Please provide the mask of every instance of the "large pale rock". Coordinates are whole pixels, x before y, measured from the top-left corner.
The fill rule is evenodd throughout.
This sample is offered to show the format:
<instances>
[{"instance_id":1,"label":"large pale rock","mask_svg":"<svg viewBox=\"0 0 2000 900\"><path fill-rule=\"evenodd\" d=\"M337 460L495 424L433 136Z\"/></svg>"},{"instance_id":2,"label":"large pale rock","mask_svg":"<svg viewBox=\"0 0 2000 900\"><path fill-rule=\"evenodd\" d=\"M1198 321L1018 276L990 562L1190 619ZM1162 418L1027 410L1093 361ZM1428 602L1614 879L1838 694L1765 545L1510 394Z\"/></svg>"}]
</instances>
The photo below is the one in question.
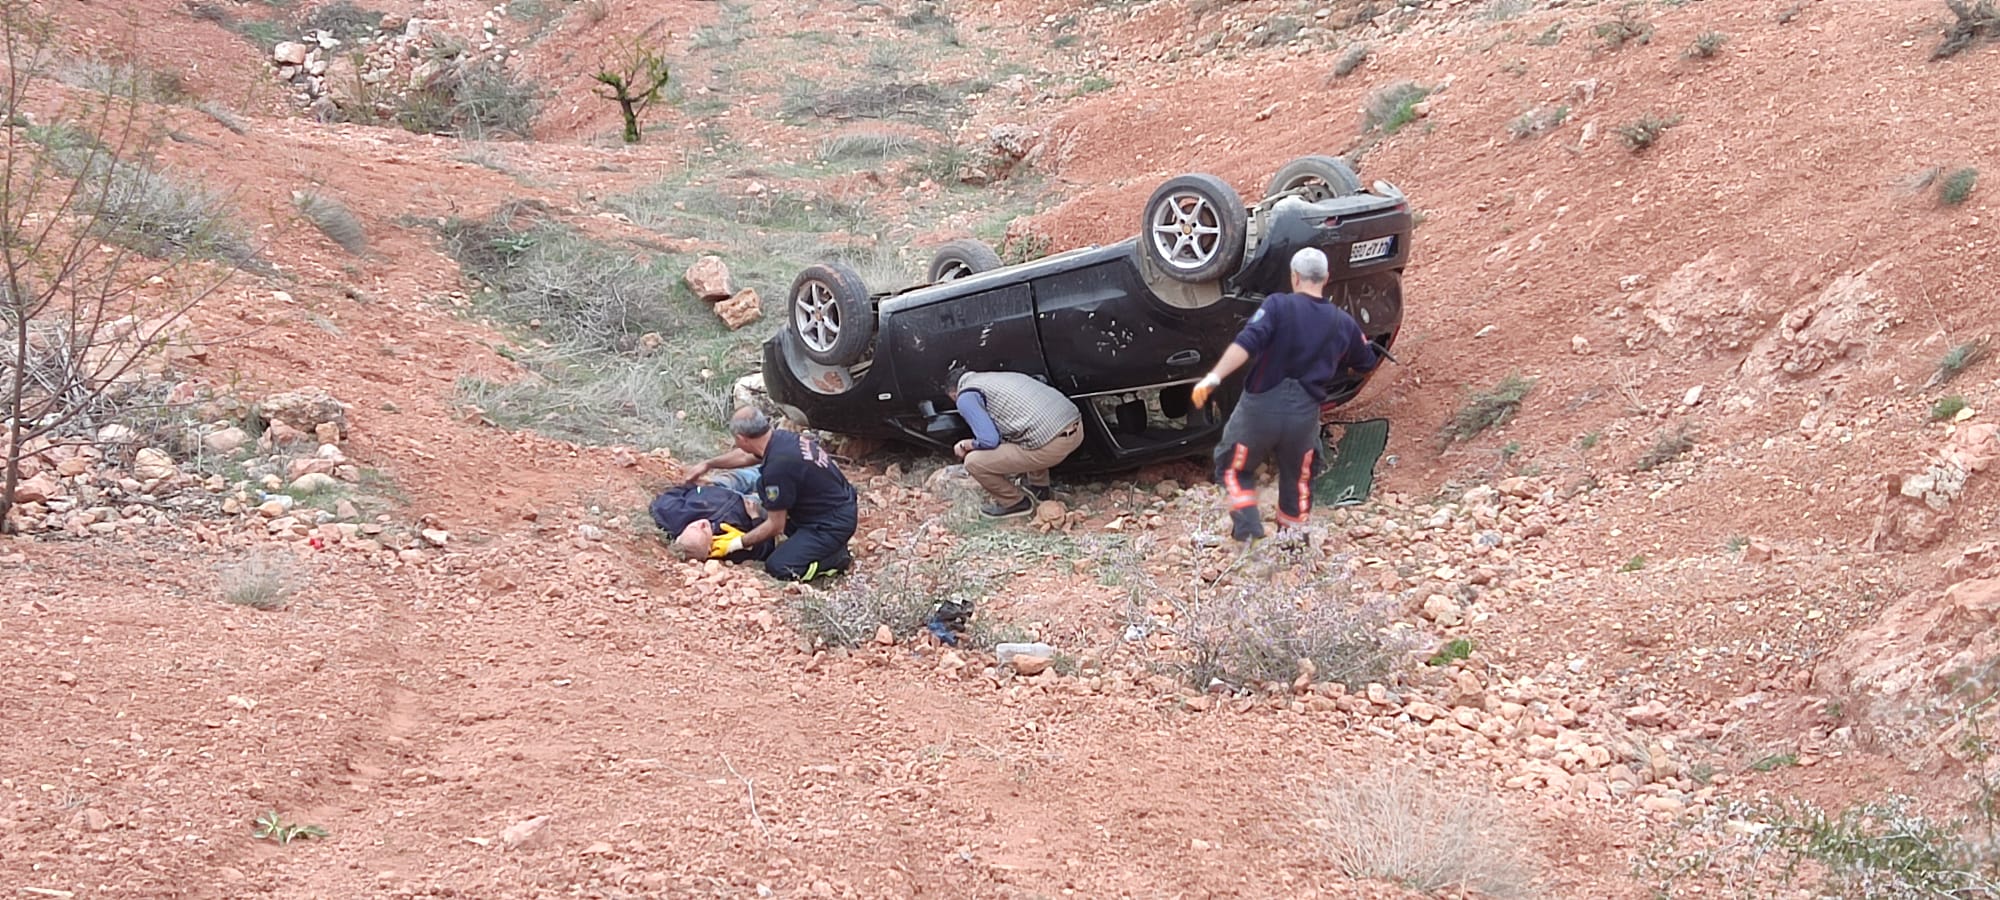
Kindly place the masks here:
<instances>
[{"instance_id":1,"label":"large pale rock","mask_svg":"<svg viewBox=\"0 0 2000 900\"><path fill-rule=\"evenodd\" d=\"M1921 590L1893 603L1869 624L1849 634L1823 662L1816 678L1832 678L1831 684L1815 685L1822 689L1838 687L1885 697L1919 701L1929 693L1945 694L1968 674L1975 674L1982 664L2000 655L2000 578L1977 578L1953 584L1940 596Z\"/></svg>"},{"instance_id":2,"label":"large pale rock","mask_svg":"<svg viewBox=\"0 0 2000 900\"><path fill-rule=\"evenodd\" d=\"M303 66L306 62L310 49L306 44L293 41L285 41L275 45L272 52L272 59L275 64L286 66Z\"/></svg>"},{"instance_id":3,"label":"large pale rock","mask_svg":"<svg viewBox=\"0 0 2000 900\"><path fill-rule=\"evenodd\" d=\"M16 503L33 503L46 501L61 494L61 486L45 472L17 484L14 497Z\"/></svg>"},{"instance_id":4,"label":"large pale rock","mask_svg":"<svg viewBox=\"0 0 2000 900\"><path fill-rule=\"evenodd\" d=\"M533 845L541 842L551 818L547 815L539 815L513 824L502 830L499 836L502 845L509 849L515 849Z\"/></svg>"},{"instance_id":5,"label":"large pale rock","mask_svg":"<svg viewBox=\"0 0 2000 900\"><path fill-rule=\"evenodd\" d=\"M1454 627L1464 622L1464 607L1451 597L1441 594L1433 594L1426 599L1421 610L1423 616L1443 627Z\"/></svg>"},{"instance_id":6,"label":"large pale rock","mask_svg":"<svg viewBox=\"0 0 2000 900\"><path fill-rule=\"evenodd\" d=\"M258 414L268 422L280 422L305 435L314 435L322 423L332 423L344 435L347 430L346 407L325 390L317 387L308 387L266 396L258 405Z\"/></svg>"},{"instance_id":7,"label":"large pale rock","mask_svg":"<svg viewBox=\"0 0 2000 900\"><path fill-rule=\"evenodd\" d=\"M295 494L312 495L339 489L343 484L329 474L317 472L308 472L295 479L288 487L289 491Z\"/></svg>"},{"instance_id":8,"label":"large pale rock","mask_svg":"<svg viewBox=\"0 0 2000 900\"><path fill-rule=\"evenodd\" d=\"M728 328L732 330L737 330L761 318L761 301L754 289L745 289L714 305L714 310Z\"/></svg>"},{"instance_id":9,"label":"large pale rock","mask_svg":"<svg viewBox=\"0 0 2000 900\"><path fill-rule=\"evenodd\" d=\"M238 427L230 426L203 436L202 441L204 447L211 452L224 456L232 455L252 441L247 432Z\"/></svg>"},{"instance_id":10,"label":"large pale rock","mask_svg":"<svg viewBox=\"0 0 2000 900\"><path fill-rule=\"evenodd\" d=\"M728 267L719 256L706 255L699 258L684 274L684 279L695 295L704 301L715 302L730 299L736 294Z\"/></svg>"},{"instance_id":11,"label":"large pale rock","mask_svg":"<svg viewBox=\"0 0 2000 900\"><path fill-rule=\"evenodd\" d=\"M165 481L176 477L180 474L175 462L169 454L160 449L148 447L137 451L134 457L133 474L142 481Z\"/></svg>"},{"instance_id":12,"label":"large pale rock","mask_svg":"<svg viewBox=\"0 0 2000 900\"><path fill-rule=\"evenodd\" d=\"M1885 476L1886 494L1881 497L1868 545L1869 550L1920 550L1942 540L1955 520L1953 502L1963 493L1972 476L1990 467L2000 455L2000 426L1986 423L1959 429L1923 471L1906 476Z\"/></svg>"},{"instance_id":13,"label":"large pale rock","mask_svg":"<svg viewBox=\"0 0 2000 900\"><path fill-rule=\"evenodd\" d=\"M1863 358L1878 344L1894 317L1894 305L1871 282L1872 269L1858 274L1836 278L1818 296L1782 315L1773 330L1755 342L1740 368L1743 375L1768 382L1817 374L1831 366Z\"/></svg>"}]
</instances>

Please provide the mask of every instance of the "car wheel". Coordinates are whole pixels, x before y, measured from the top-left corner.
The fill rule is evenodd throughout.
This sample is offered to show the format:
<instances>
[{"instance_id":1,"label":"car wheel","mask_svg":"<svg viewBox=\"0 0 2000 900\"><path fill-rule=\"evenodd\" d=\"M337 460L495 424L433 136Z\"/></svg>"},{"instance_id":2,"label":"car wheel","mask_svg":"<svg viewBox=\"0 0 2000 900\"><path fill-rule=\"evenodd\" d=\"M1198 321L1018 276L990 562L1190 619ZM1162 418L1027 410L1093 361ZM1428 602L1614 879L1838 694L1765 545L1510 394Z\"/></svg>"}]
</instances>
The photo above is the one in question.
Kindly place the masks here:
<instances>
[{"instance_id":1,"label":"car wheel","mask_svg":"<svg viewBox=\"0 0 2000 900\"><path fill-rule=\"evenodd\" d=\"M1296 189L1302 189L1303 199L1312 202L1357 194L1362 191L1361 182L1349 163L1337 157L1314 155L1294 159L1278 170L1267 186L1265 194L1269 197Z\"/></svg>"},{"instance_id":2,"label":"car wheel","mask_svg":"<svg viewBox=\"0 0 2000 900\"><path fill-rule=\"evenodd\" d=\"M993 248L980 240L967 238L950 241L939 247L933 256L927 270L927 282L934 283L955 280L999 268L1004 264Z\"/></svg>"},{"instance_id":3,"label":"car wheel","mask_svg":"<svg viewBox=\"0 0 2000 900\"><path fill-rule=\"evenodd\" d=\"M807 267L794 281L788 299L789 324L798 337L806 355L815 362L831 366L850 366L865 357L872 339L875 324L870 295L859 275L848 266L838 263L821 263Z\"/></svg>"},{"instance_id":4,"label":"car wheel","mask_svg":"<svg viewBox=\"0 0 2000 900\"><path fill-rule=\"evenodd\" d=\"M1140 246L1147 260L1178 282L1195 283L1218 280L1234 273L1241 263L1247 235L1247 213L1237 192L1221 179L1204 173L1189 173L1172 178L1157 189L1145 206Z\"/></svg>"}]
</instances>

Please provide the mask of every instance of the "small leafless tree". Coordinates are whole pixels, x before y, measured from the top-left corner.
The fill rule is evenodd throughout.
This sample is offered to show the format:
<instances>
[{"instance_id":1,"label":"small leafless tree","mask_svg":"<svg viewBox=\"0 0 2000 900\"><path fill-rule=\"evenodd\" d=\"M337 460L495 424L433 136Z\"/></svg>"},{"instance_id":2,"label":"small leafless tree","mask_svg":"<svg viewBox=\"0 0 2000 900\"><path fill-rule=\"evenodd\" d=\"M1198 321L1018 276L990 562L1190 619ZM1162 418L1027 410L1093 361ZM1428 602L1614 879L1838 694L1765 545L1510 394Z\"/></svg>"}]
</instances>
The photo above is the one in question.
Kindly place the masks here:
<instances>
[{"instance_id":1,"label":"small leafless tree","mask_svg":"<svg viewBox=\"0 0 2000 900\"><path fill-rule=\"evenodd\" d=\"M620 57L592 76L601 86L595 93L619 104L624 124L623 138L625 143L639 143L642 137L638 122L639 114L657 99L671 78L669 64L659 51L647 45L642 38L635 40L623 49Z\"/></svg>"},{"instance_id":2,"label":"small leafless tree","mask_svg":"<svg viewBox=\"0 0 2000 900\"><path fill-rule=\"evenodd\" d=\"M226 205L201 187L179 182L144 163L153 139L142 97L109 93L78 97L47 79L54 28L29 0L0 0L0 143L0 333L0 531L8 531L26 460L41 448L66 438L115 407L196 304L218 288L234 266L254 262L257 254L225 224ZM217 272L200 263L205 257L229 263Z\"/></svg>"}]
</instances>

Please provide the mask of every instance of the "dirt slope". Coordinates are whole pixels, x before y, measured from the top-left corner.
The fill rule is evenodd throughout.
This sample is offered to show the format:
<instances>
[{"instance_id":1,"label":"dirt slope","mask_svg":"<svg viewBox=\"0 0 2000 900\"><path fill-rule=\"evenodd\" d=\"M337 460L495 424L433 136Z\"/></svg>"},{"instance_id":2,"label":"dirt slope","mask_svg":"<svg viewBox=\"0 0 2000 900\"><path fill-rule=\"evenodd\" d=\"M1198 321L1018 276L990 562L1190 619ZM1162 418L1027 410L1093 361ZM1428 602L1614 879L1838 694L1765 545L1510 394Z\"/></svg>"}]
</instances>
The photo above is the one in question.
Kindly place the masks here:
<instances>
[{"instance_id":1,"label":"dirt slope","mask_svg":"<svg viewBox=\"0 0 2000 900\"><path fill-rule=\"evenodd\" d=\"M391 517L450 531L450 542L406 556L282 542L237 519L0 543L0 649L14 662L0 697L0 872L7 884L97 896L1401 896L1401 886L1345 875L1313 840L1307 796L1396 767L1491 791L1539 879L1525 896L1646 896L1645 860L1682 820L1764 792L1840 804L1897 788L1951 813L1964 798L1941 754L1842 728L1813 672L1845 632L1895 599L1941 591L1949 562L2000 509L1981 476L1956 500L1957 525L1914 551L1869 551L1885 476L1914 473L1946 439L1922 385L1947 347L1989 335L1994 243L1990 188L1951 208L1911 180L1928 167L1991 164L2000 44L1928 62L1944 12L1930 0L1784 3L1718 0L1648 7L1652 39L1611 52L1590 33L1608 7L1446 3L1293 45L1245 46L1253 27L1299 11L1279 1L946 4L960 53L903 74L946 81L1022 67L1050 82L1016 91L994 77L955 134L971 147L996 123L1037 130L1045 209L1008 226L1060 246L1123 239L1161 178L1206 169L1251 196L1286 158L1354 148L1370 93L1401 79L1435 87L1422 118L1365 150L1363 177L1394 180L1423 213L1401 357L1355 409L1395 420L1384 504L1333 516L1337 558L1396 600L1424 638L1473 638L1471 728L1453 726L1447 676L1424 671L1395 703L1312 695L1208 699L1124 665L1119 602L1087 572L1041 571L997 605L1109 662L1086 676L1010 679L916 642L815 656L784 620L790 594L756 577L674 562L634 514L676 468L665 455L572 444L483 424L454 389L460 377L524 378L501 331L468 314L470 285L427 224L532 197L593 233L688 248L712 235L647 235L601 200L693 165L712 125L744 156L726 183L788 180L828 135L872 123L790 123L776 115L798 78L832 79L868 66L867 40L905 40L916 6L611 1L520 16L454 0L374 7L475 33L483 16L557 98L537 121L537 140L479 145L388 128L313 123L271 78L263 49L171 2L128 3L134 29L101 21L101 3L52 2L65 51L174 64L194 95L228 102L252 123L247 136L181 107L163 159L230 189L283 278L238 277L195 320L209 347L193 377L250 394L317 384L349 404L347 455L392 479L406 499ZM616 147L610 106L582 95L595 60L642 31L674 50L682 104L639 147ZM1161 479L1196 480L1183 466L1078 490L1084 530L1156 515L1158 569L1203 564L1186 540L1214 517L1205 494L1157 497ZM882 458L853 464L866 489L861 532L917 537L945 502L907 484ZM275 614L217 603L221 565L273 545L297 568L297 598ZM1437 434L1466 398L1516 371L1539 379L1516 419L1472 441L1444 447ZM350 257L292 212L292 190L336 193L370 226L370 254ZM1613 766L1546 772L1572 739L1676 760L1621 790ZM854 177L884 221L915 222L953 188ZM268 808L332 834L283 846L249 839L251 819ZM1415 610L1473 578L1463 626L1429 622ZM1652 148L1631 153L1614 130L1649 114L1679 120ZM1516 141L1508 123L1538 104L1569 107L1559 128ZM1690 454L1641 473L1634 462L1683 426L1697 436ZM1950 387L1984 414L1995 373L1975 367ZM1340 48L1364 40L1373 56L1352 75L1328 76ZM1682 55L1706 31L1729 35L1714 59ZM1786 752L1802 765L1757 772L1747 763ZM971 232L970 218L925 229L935 239ZM1488 505L1465 489L1515 480ZM517 843L502 834L542 815L546 825ZM1755 563L1731 539L1769 547Z\"/></svg>"}]
</instances>

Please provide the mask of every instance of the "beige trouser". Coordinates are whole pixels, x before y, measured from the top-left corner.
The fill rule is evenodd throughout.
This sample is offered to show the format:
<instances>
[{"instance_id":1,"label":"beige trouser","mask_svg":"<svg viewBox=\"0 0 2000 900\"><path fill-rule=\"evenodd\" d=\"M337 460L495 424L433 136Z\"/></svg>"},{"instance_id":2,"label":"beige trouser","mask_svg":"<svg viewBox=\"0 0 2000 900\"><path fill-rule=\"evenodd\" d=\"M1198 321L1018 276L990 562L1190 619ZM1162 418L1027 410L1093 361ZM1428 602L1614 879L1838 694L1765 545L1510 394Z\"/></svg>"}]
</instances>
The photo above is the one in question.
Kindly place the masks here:
<instances>
[{"instance_id":1,"label":"beige trouser","mask_svg":"<svg viewBox=\"0 0 2000 900\"><path fill-rule=\"evenodd\" d=\"M967 473L1002 507L1012 506L1020 502L1026 494L1012 480L1012 475L1027 475L1027 483L1040 487L1050 484L1049 468L1065 459L1080 446L1083 436L1080 421L1041 447L1032 449L1017 444L1004 442L991 450L974 450L966 455L964 462Z\"/></svg>"}]
</instances>

